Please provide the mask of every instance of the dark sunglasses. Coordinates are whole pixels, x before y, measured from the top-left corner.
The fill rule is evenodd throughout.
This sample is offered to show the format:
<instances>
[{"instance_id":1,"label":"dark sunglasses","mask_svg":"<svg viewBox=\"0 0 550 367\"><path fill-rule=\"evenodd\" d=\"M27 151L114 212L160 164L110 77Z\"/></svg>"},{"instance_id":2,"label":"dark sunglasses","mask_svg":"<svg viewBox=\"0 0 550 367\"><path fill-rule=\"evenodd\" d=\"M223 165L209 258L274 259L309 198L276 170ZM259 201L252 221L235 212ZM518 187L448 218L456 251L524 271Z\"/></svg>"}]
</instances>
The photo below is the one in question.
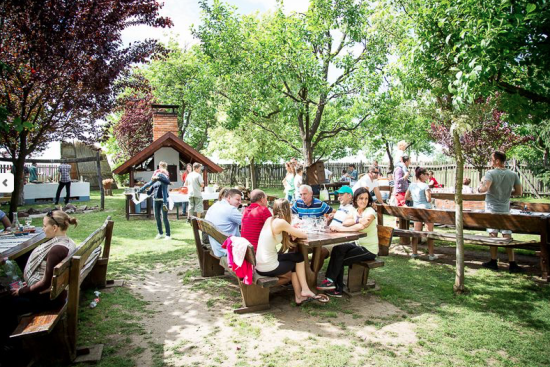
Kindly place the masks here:
<instances>
[{"instance_id":1,"label":"dark sunglasses","mask_svg":"<svg viewBox=\"0 0 550 367\"><path fill-rule=\"evenodd\" d=\"M51 218L58 227L59 227L59 224L53 216L53 213L55 210L51 211L48 211L46 215L46 216Z\"/></svg>"},{"instance_id":2,"label":"dark sunglasses","mask_svg":"<svg viewBox=\"0 0 550 367\"><path fill-rule=\"evenodd\" d=\"M379 174L379 171L372 171L372 173L377 174Z\"/></svg>"}]
</instances>

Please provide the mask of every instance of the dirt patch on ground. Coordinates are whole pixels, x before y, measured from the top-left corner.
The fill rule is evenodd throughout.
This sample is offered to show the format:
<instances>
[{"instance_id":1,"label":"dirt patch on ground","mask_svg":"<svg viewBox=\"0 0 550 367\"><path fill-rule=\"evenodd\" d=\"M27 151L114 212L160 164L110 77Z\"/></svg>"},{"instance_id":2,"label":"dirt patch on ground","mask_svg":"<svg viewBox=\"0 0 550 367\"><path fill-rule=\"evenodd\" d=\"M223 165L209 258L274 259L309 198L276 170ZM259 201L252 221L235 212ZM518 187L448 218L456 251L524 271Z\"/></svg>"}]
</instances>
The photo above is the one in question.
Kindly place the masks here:
<instances>
[{"instance_id":1,"label":"dirt patch on ground","mask_svg":"<svg viewBox=\"0 0 550 367\"><path fill-rule=\"evenodd\" d=\"M272 308L268 312L242 315L236 315L231 311L240 304L239 288L230 276L206 279L186 277L192 269L186 265L168 272L151 272L145 279L129 284L133 291L150 304L155 313L141 321L150 335L142 340L134 340L137 345L154 351L142 354L137 362L139 366L152 366L155 358L161 358L167 366L212 365L226 366L243 365L308 365L316 363L327 365L363 365L362 358L368 358L369 349L378 348L391 351L392 355L400 354L417 343L414 323L401 310L371 294L337 300L333 305L309 304L301 308L294 305L292 291L283 289L271 295ZM314 356L313 360L306 361L299 358L304 355Z\"/></svg>"}]
</instances>

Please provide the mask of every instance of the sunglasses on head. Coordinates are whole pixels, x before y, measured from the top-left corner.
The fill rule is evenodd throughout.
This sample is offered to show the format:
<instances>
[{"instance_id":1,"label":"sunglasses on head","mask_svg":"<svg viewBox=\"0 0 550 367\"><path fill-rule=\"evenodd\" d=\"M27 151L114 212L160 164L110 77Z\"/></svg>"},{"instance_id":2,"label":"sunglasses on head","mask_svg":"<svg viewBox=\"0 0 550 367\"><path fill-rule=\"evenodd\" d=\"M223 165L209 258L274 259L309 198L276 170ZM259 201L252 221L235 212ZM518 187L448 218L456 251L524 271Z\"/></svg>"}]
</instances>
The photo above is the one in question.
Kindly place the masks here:
<instances>
[{"instance_id":1,"label":"sunglasses on head","mask_svg":"<svg viewBox=\"0 0 550 367\"><path fill-rule=\"evenodd\" d=\"M59 225L59 224L53 216L53 212L56 210L51 210L53 211L48 211L46 215L46 216L51 218L58 227Z\"/></svg>"}]
</instances>

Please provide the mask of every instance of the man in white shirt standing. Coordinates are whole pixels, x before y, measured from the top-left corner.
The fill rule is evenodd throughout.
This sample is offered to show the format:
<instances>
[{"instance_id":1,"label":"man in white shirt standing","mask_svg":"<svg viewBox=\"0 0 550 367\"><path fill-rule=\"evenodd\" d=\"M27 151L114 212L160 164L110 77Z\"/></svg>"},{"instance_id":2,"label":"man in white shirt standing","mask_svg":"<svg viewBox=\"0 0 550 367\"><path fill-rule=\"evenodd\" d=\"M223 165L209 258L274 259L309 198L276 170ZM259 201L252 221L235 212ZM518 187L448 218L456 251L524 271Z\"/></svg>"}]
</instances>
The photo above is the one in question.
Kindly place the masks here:
<instances>
[{"instance_id":1,"label":"man in white shirt standing","mask_svg":"<svg viewBox=\"0 0 550 367\"><path fill-rule=\"evenodd\" d=\"M381 193L379 189L379 184L378 179L379 173L379 169L374 166L369 166L368 173L363 176L352 188L354 193L359 187L366 187L371 194L371 196L375 196L379 204L383 204L383 201Z\"/></svg>"},{"instance_id":2,"label":"man in white shirt standing","mask_svg":"<svg viewBox=\"0 0 550 367\"><path fill-rule=\"evenodd\" d=\"M199 163L193 163L193 172L189 173L184 184L184 186L188 187L189 200L188 211L188 219L191 215L201 217L204 210L203 201L201 192L204 185L204 181L200 172L201 172L202 165Z\"/></svg>"}]
</instances>

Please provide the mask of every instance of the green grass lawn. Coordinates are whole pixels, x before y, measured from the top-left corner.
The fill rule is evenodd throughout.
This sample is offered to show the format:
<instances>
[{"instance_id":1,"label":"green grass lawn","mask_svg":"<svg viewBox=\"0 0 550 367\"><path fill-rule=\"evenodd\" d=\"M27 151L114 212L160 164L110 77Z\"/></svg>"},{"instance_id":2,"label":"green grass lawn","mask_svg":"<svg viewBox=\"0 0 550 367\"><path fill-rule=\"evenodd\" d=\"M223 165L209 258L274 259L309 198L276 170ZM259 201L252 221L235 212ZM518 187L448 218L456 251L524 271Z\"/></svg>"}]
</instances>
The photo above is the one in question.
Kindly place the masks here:
<instances>
[{"instance_id":1,"label":"green grass lawn","mask_svg":"<svg viewBox=\"0 0 550 367\"><path fill-rule=\"evenodd\" d=\"M315 348L301 347L300 353L282 348L260 353L259 361L250 365L304 365L327 366L367 365L510 366L550 366L550 288L546 285L538 285L527 276L468 269L466 277L467 295L457 296L453 295L454 268L448 265L411 260L396 255L383 258L387 265L370 273L381 289L373 295L400 309L404 314L398 318L414 323L418 341L405 352L397 354L380 343L358 343L364 352L360 359L354 358L352 349L335 344L325 345L320 344ZM114 190L114 196L106 198L106 211L77 215L79 222L78 228L69 230L69 235L77 242L83 240L110 215L115 222L108 278L132 280L142 279L152 269L169 272L183 261L194 261L196 257L190 225L171 217L172 241L152 241L157 229L154 220L126 219L124 213L124 197L121 190ZM152 353L155 366L173 365L163 357L166 347L152 340L150 333L140 321L154 315L147 303L126 287L103 292L98 307L91 309L86 306L93 297L92 290L86 292L79 316L78 345L105 343L104 355L98 366L136 366L147 349ZM346 326L338 320L344 316L351 317L359 325L374 325L377 329L400 320L391 317L364 319L348 310L346 306L348 301L344 298L333 302L327 307L314 305L302 308L303 315L315 322L327 321L346 334ZM226 287L231 278L219 278L215 280L196 283L192 291L203 291L218 295L218 299L208 300L213 308L224 302L237 308L240 294L233 290L227 294L220 293L220 289ZM274 325L273 316L268 313L261 316L261 324L251 324L246 317L227 313L227 322L237 333L261 335L262 325ZM183 282L198 275L198 268L179 275ZM92 192L91 202L76 205L95 205L99 203L99 192ZM146 341L147 348L137 346L136 340ZM319 336L312 336L309 341L315 345ZM271 194L281 194L280 190L265 190ZM244 359L238 365L249 365Z\"/></svg>"}]
</instances>

